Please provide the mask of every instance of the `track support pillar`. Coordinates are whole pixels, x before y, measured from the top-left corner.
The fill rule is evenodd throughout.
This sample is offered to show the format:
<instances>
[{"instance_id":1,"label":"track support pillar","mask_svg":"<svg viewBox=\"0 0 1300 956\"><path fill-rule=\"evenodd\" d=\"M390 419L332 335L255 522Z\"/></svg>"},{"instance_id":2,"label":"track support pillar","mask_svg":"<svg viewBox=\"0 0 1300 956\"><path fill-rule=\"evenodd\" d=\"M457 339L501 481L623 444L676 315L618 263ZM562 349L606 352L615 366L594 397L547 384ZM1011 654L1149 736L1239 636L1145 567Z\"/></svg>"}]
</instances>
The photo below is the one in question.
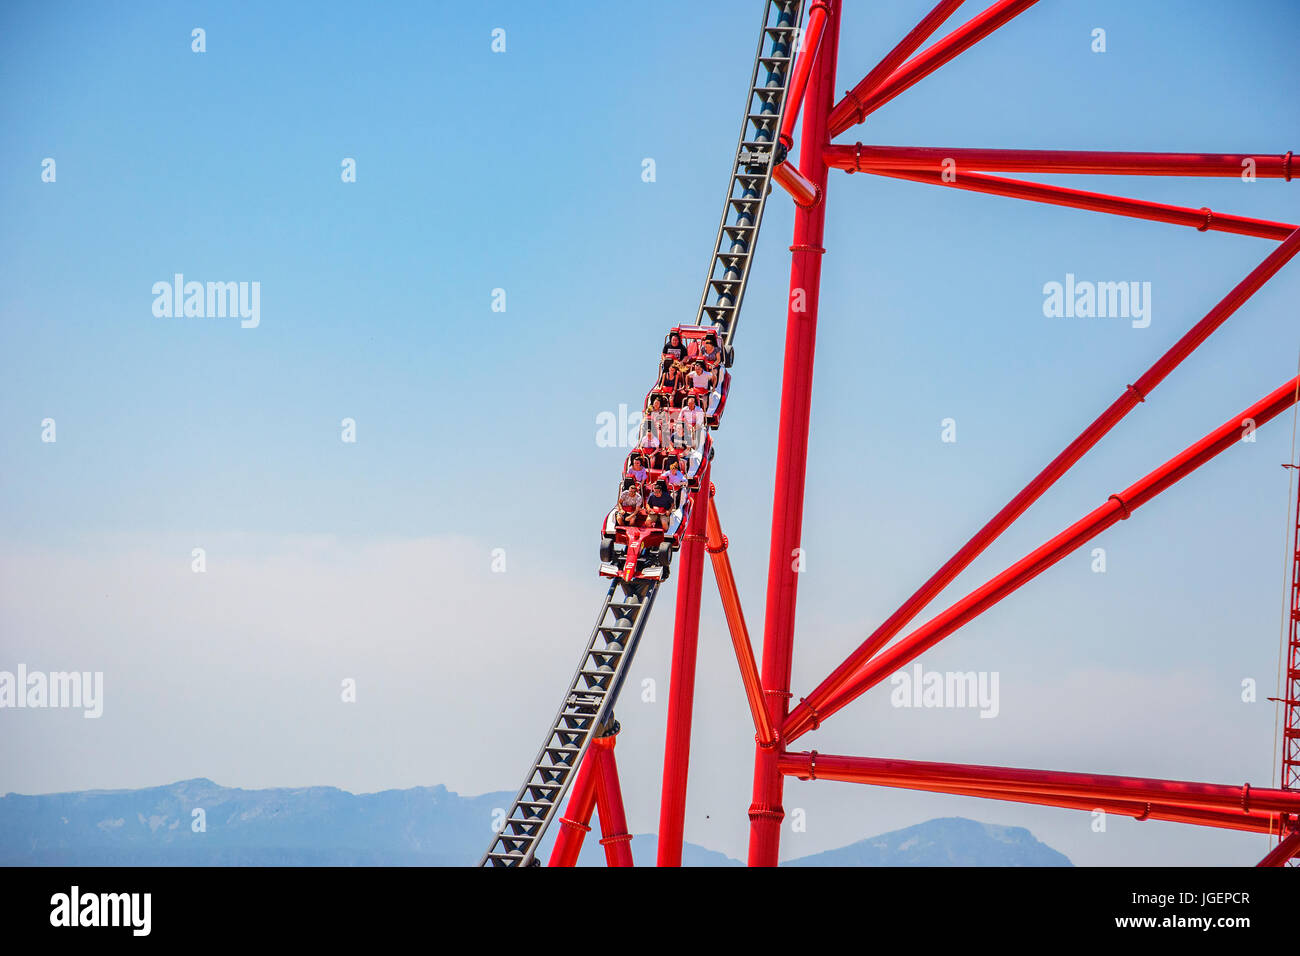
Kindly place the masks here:
<instances>
[{"instance_id":1,"label":"track support pillar","mask_svg":"<svg viewBox=\"0 0 1300 956\"><path fill-rule=\"evenodd\" d=\"M710 505L709 486L711 467L706 463L699 473L700 485L694 496L695 500L688 527L677 557L678 587L667 719L664 766L661 794L657 866L681 866L698 641L699 619L707 516Z\"/></svg>"},{"instance_id":2,"label":"track support pillar","mask_svg":"<svg viewBox=\"0 0 1300 956\"><path fill-rule=\"evenodd\" d=\"M762 661L762 679L770 723L779 727L788 714L797 577L802 565L800 547L815 342L825 209L825 202L796 210L777 459ZM828 140L827 121L833 103L841 2L830 0L821 49L804 99L799 168L824 197L828 175L822 149ZM757 746L750 817L749 864L775 866L778 862L784 779L776 763L780 748Z\"/></svg>"}]
</instances>

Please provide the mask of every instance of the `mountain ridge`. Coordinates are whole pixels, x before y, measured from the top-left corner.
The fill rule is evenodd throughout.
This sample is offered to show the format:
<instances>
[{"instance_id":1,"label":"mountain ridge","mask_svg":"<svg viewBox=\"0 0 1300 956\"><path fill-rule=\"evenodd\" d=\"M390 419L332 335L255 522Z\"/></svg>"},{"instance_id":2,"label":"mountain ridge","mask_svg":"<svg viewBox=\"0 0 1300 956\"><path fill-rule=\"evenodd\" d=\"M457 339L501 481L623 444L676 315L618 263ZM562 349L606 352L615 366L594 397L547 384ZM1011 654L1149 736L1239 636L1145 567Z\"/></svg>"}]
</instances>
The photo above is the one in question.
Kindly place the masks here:
<instances>
[{"instance_id":1,"label":"mountain ridge","mask_svg":"<svg viewBox=\"0 0 1300 956\"><path fill-rule=\"evenodd\" d=\"M158 786L134 789L102 789L31 795L9 792L0 798L0 865L139 866L247 865L270 866L462 866L477 862L490 838L494 815L509 806L514 794L508 790L463 797L440 784L357 794L329 785L248 789L222 786L203 776ZM787 866L1071 866L1069 859L1037 840L1026 828L997 826L956 817L932 820L783 863ZM739 866L743 863L717 851L689 843L683 849L683 866ZM653 833L634 836L634 860L654 860L658 841ZM603 853L597 840L586 840L578 865L603 865ZM545 859L555 832L553 827L538 856Z\"/></svg>"}]
</instances>

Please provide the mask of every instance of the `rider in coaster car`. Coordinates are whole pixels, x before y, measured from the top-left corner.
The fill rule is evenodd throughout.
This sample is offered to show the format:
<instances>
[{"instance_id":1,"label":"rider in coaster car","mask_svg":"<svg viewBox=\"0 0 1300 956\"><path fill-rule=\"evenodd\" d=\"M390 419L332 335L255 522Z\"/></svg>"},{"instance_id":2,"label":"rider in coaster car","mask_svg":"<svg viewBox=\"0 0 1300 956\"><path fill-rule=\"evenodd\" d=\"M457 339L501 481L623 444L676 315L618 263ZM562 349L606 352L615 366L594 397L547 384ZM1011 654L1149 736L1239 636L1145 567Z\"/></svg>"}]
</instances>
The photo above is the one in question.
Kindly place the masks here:
<instances>
[{"instance_id":1,"label":"rider in coaster car","mask_svg":"<svg viewBox=\"0 0 1300 956\"><path fill-rule=\"evenodd\" d=\"M677 364L674 359L665 356L662 362L660 376L656 388L669 393L676 391L680 385Z\"/></svg>"},{"instance_id":2,"label":"rider in coaster car","mask_svg":"<svg viewBox=\"0 0 1300 956\"><path fill-rule=\"evenodd\" d=\"M627 477L633 478L636 482L641 483L645 481L648 475L644 457L637 455L632 458L631 462L631 466L626 474Z\"/></svg>"},{"instance_id":3,"label":"rider in coaster car","mask_svg":"<svg viewBox=\"0 0 1300 956\"><path fill-rule=\"evenodd\" d=\"M689 446L693 448L698 445L701 429L704 423L704 411L698 404L695 395L688 395L685 400L685 405L681 413L681 421L686 430Z\"/></svg>"},{"instance_id":4,"label":"rider in coaster car","mask_svg":"<svg viewBox=\"0 0 1300 956\"><path fill-rule=\"evenodd\" d=\"M650 430L659 438L661 448L669 440L670 432L671 415L664 406L664 402L661 396L653 396L651 400L648 414Z\"/></svg>"},{"instance_id":5,"label":"rider in coaster car","mask_svg":"<svg viewBox=\"0 0 1300 956\"><path fill-rule=\"evenodd\" d=\"M716 366L721 360L722 356L721 351L711 336L701 340L694 352L692 357L696 358L704 362L706 366L711 367Z\"/></svg>"},{"instance_id":6,"label":"rider in coaster car","mask_svg":"<svg viewBox=\"0 0 1300 956\"><path fill-rule=\"evenodd\" d=\"M683 376L689 367L686 361L687 349L681 342L679 335L675 333L670 335L669 342L665 347L663 352L664 384L675 389L681 387Z\"/></svg>"},{"instance_id":7,"label":"rider in coaster car","mask_svg":"<svg viewBox=\"0 0 1300 956\"><path fill-rule=\"evenodd\" d=\"M637 447L652 455L659 450L661 446L661 442L656 430L647 422Z\"/></svg>"},{"instance_id":8,"label":"rider in coaster car","mask_svg":"<svg viewBox=\"0 0 1300 956\"><path fill-rule=\"evenodd\" d=\"M679 459L673 458L669 464L668 469L662 479L666 481L670 491L676 492L683 486L686 481L686 477L681 463Z\"/></svg>"},{"instance_id":9,"label":"rider in coaster car","mask_svg":"<svg viewBox=\"0 0 1300 956\"><path fill-rule=\"evenodd\" d=\"M651 493L646 503L647 516L647 525L658 522L661 528L667 529L669 520L669 512L673 511L674 503L673 497L667 490L664 482L660 480L655 482Z\"/></svg>"},{"instance_id":10,"label":"rider in coaster car","mask_svg":"<svg viewBox=\"0 0 1300 956\"><path fill-rule=\"evenodd\" d=\"M706 393L712 389L715 377L712 373L706 370L703 361L696 361L692 370L687 377L689 387L697 394Z\"/></svg>"},{"instance_id":11,"label":"rider in coaster car","mask_svg":"<svg viewBox=\"0 0 1300 956\"><path fill-rule=\"evenodd\" d=\"M635 480L629 479L624 482L623 489L618 499L618 505L616 511L616 524L632 527L643 506L643 499L638 485Z\"/></svg>"}]
</instances>

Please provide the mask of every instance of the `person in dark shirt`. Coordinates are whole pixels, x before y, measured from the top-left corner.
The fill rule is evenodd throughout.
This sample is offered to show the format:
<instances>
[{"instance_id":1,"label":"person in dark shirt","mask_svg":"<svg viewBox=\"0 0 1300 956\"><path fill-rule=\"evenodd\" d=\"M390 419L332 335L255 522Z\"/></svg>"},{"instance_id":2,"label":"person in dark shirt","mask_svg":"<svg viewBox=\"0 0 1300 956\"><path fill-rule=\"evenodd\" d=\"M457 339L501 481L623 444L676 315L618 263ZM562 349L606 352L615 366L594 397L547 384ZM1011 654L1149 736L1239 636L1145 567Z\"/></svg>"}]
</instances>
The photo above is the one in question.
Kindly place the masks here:
<instances>
[{"instance_id":1,"label":"person in dark shirt","mask_svg":"<svg viewBox=\"0 0 1300 956\"><path fill-rule=\"evenodd\" d=\"M646 502L646 508L648 515L648 523L658 521L661 527L666 529L669 522L669 514L673 509L674 502L671 494L667 490L664 483L662 480L655 482L652 491Z\"/></svg>"},{"instance_id":2,"label":"person in dark shirt","mask_svg":"<svg viewBox=\"0 0 1300 956\"><path fill-rule=\"evenodd\" d=\"M685 361L687 351L677 334L671 334L663 352L661 386L675 390L682 387L682 378L688 366Z\"/></svg>"},{"instance_id":3,"label":"person in dark shirt","mask_svg":"<svg viewBox=\"0 0 1300 956\"><path fill-rule=\"evenodd\" d=\"M664 346L664 357L670 357L675 361L680 362L685 356L686 350L682 345L679 336L675 333L670 336L668 345Z\"/></svg>"}]
</instances>

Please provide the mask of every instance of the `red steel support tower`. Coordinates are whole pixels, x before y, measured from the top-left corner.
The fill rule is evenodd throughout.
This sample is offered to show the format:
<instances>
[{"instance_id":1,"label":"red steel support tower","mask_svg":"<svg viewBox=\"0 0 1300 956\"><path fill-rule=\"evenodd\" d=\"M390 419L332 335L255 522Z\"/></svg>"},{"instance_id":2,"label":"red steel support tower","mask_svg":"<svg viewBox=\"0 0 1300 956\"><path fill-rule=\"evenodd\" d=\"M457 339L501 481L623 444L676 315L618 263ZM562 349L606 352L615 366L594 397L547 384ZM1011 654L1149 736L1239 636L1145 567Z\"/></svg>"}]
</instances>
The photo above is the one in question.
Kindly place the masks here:
<instances>
[{"instance_id":1,"label":"red steel support tower","mask_svg":"<svg viewBox=\"0 0 1300 956\"><path fill-rule=\"evenodd\" d=\"M1300 791L1300 481L1297 481L1296 523L1291 558L1291 586L1288 628L1289 635L1282 681L1282 700L1283 715L1281 735L1281 762L1280 785L1283 790ZM1285 820L1278 833L1280 844L1284 844L1290 835L1300 834L1300 816L1292 815Z\"/></svg>"},{"instance_id":2,"label":"red steel support tower","mask_svg":"<svg viewBox=\"0 0 1300 956\"><path fill-rule=\"evenodd\" d=\"M1250 176L1289 182L1295 172L1292 153L1166 153L889 146L831 141L1036 4L1036 0L998 0L922 51L921 47L963 3L941 0L837 103L834 94L843 0L766 0L764 31L773 47L760 49L732 184L710 271L698 323L711 322L730 351L769 182L779 184L796 202L761 666L755 663L706 462L677 560L678 589L660 812L658 865L681 865L704 555L711 557L756 734L748 858L751 865L775 866L779 859L785 777L844 781L1129 816L1277 835L1277 844L1258 865L1282 866L1300 855L1300 498L1293 537L1289 640L1284 670L1281 778L1278 788L1025 768L795 752L789 746L873 687L1111 526L1132 519L1144 504L1239 444L1246 419L1261 427L1300 403L1300 376L1289 379L924 623L913 621L1015 521L1155 390L1300 251L1300 226L991 175L995 172L1196 177ZM1102 411L827 676L791 707L791 677L828 179L831 168L1241 236L1276 243L1258 263ZM592 692L618 686L615 665L639 634L658 586L634 582L612 587L573 687L485 865L527 865L569 782L574 788L550 862L572 866L594 810L599 809L609 864L631 865L610 731L597 738ZM797 168L787 153L799 110L803 111ZM787 46L802 13L806 15L802 49ZM579 766L587 736L595 737Z\"/></svg>"},{"instance_id":3,"label":"red steel support tower","mask_svg":"<svg viewBox=\"0 0 1300 956\"><path fill-rule=\"evenodd\" d=\"M772 178L790 193L796 204L761 674L769 721L759 722L750 817L749 864L771 866L778 862L784 776L833 779L1080 809L1102 808L1129 816L1280 834L1281 843L1263 862L1277 866L1300 851L1300 834L1295 833L1300 785L1300 513L1297 517L1281 789L948 764L793 753L789 745L839 709L1111 525L1129 518L1138 507L1236 443L1243 417L1263 424L1300 400L1300 379L1287 382L958 602L900 640L895 640L919 613L1025 511L1300 251L1300 230L1295 225L987 175L996 172L1238 177L1247 166L1255 177L1291 181L1292 154L1145 153L878 146L829 142L1035 4L1036 0L1000 0L920 53L916 52L961 4L961 0L942 0L837 104L833 99L842 4L833 0L812 5L808 30L815 40L804 49L792 87L796 98L807 76L806 95L787 104L781 142L789 147L794 113L803 108L798 170L777 169ZM790 683L827 185L830 167L1111 214L1270 239L1279 245L987 523L829 676L792 709ZM738 652L748 640L731 625Z\"/></svg>"}]
</instances>

